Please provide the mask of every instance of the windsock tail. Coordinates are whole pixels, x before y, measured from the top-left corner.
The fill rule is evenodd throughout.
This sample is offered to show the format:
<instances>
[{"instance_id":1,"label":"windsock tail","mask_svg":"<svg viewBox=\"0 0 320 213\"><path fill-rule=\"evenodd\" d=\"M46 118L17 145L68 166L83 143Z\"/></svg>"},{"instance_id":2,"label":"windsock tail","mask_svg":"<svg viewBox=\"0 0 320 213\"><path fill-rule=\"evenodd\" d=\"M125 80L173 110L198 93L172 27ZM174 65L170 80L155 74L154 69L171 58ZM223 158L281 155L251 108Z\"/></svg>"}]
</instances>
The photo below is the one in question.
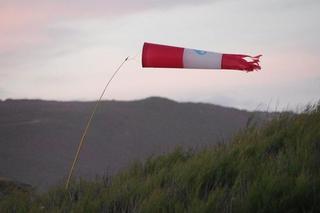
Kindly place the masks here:
<instances>
[{"instance_id":1,"label":"windsock tail","mask_svg":"<svg viewBox=\"0 0 320 213\"><path fill-rule=\"evenodd\" d=\"M230 54L223 54L222 59L221 68L224 69L241 70L249 72L261 70L261 67L259 63L260 61L260 57L263 55L252 56L248 55Z\"/></svg>"}]
</instances>

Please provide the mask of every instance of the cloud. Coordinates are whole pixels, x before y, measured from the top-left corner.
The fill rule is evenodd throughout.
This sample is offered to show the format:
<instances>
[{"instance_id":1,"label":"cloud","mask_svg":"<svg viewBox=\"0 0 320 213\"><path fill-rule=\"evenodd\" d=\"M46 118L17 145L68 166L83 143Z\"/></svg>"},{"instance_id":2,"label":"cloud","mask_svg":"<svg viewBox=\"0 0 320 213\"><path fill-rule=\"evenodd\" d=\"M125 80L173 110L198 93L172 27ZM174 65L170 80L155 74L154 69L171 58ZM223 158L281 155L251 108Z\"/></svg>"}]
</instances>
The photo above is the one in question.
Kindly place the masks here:
<instances>
[{"instance_id":1,"label":"cloud","mask_svg":"<svg viewBox=\"0 0 320 213\"><path fill-rule=\"evenodd\" d=\"M40 1L36 0L24 1L4 1L0 2L0 30L1 40L6 39L1 41L0 45L2 51L19 46L19 43L23 43L20 32L28 36L34 36L49 25L49 26L55 23L68 21L76 19L80 20L101 17L109 18L122 16L151 9L159 9L170 8L174 6L190 4L199 4L199 1L190 0L184 1L180 0L176 1L162 0L164 1L140 0L136 1L120 0L111 0L107 1L97 0L81 0L59 1L44 0ZM31 39L27 37L24 41L34 42L35 40L39 40L40 38ZM208 1L202 1L203 3Z\"/></svg>"},{"instance_id":2,"label":"cloud","mask_svg":"<svg viewBox=\"0 0 320 213\"><path fill-rule=\"evenodd\" d=\"M45 54L50 54L57 55L68 51L70 45L70 41L77 42L80 37L82 32L78 31L70 25L66 26L63 24L70 23L85 24L88 20L101 19L107 24L112 20L119 17L154 9L166 9L181 6L208 2L208 0L201 1L189 0L178 0L174 1L166 0L161 1L157 0L139 0L135 1L123 0L71 0L67 1L35 0L26 1L10 0L2 0L0 4L0 66L5 67L18 65L20 61L25 61L32 57L41 57ZM62 49L56 50L59 45Z\"/></svg>"},{"instance_id":3,"label":"cloud","mask_svg":"<svg viewBox=\"0 0 320 213\"><path fill-rule=\"evenodd\" d=\"M7 94L5 90L4 89L0 87L0 97L3 97L7 96ZM1 102L1 98L0 99Z\"/></svg>"}]
</instances>

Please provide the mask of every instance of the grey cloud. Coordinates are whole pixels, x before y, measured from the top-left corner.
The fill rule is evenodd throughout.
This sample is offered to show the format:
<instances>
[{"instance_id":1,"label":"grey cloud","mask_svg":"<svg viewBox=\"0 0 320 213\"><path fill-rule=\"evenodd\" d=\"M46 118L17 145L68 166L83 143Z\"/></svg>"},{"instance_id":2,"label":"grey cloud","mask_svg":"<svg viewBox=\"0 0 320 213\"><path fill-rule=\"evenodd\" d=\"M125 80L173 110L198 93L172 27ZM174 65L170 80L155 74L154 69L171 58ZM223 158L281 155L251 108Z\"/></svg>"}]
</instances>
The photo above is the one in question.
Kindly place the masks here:
<instances>
[{"instance_id":1,"label":"grey cloud","mask_svg":"<svg viewBox=\"0 0 320 213\"><path fill-rule=\"evenodd\" d=\"M102 14L108 15L110 12L114 15L126 13L129 11L133 12L137 12L142 10L153 9L170 8L174 6L193 5L198 5L210 2L213 0L173 0L137 0L133 1L129 0L77 0L61 1L41 0L43 1L35 0L30 0L26 2L22 2L18 0L5 0L0 4L7 5L18 5L25 4L30 6L37 5L60 5L63 10L70 11L71 15L73 11L79 10L79 15L89 15ZM56 11L58 13L62 11Z\"/></svg>"},{"instance_id":2,"label":"grey cloud","mask_svg":"<svg viewBox=\"0 0 320 213\"><path fill-rule=\"evenodd\" d=\"M29 61L42 61L47 58L51 58L58 57L64 54L68 53L72 51L76 51L79 46L79 42L84 42L82 38L85 37L85 33L77 29L68 27L54 26L49 26L43 29L39 32L48 39L44 42L39 42L39 45L35 46L31 45L27 45L22 47L18 50L14 51L0 52L0 68L1 66L0 74L1 77L1 73L5 74L7 68L20 67L21 63L25 63Z\"/></svg>"},{"instance_id":3,"label":"grey cloud","mask_svg":"<svg viewBox=\"0 0 320 213\"><path fill-rule=\"evenodd\" d=\"M82 47L89 42L85 40L86 36L85 32L82 31L69 25L64 27L60 25L56 26L56 22L60 23L76 21L78 22L84 19L91 18L108 17L105 21L107 22L114 18L121 16L140 12L152 9L162 9L174 7L176 6L202 4L209 2L209 0L195 1L197 0L179 0L175 1L165 0L139 0L135 1L123 0L109 0L105 1L101 0L81 0L59 1L44 0L40 1L36 0L31 0L26 2L15 0L5 0L0 3L0 5L9 6L14 9L16 7L26 5L30 8L34 8L34 14L37 14L41 8L45 8L50 18L47 22L41 23L37 26L33 27L34 32L27 32L22 29L18 36L24 37L24 35L32 36L29 38L35 40L38 35L47 38L43 41L39 40L34 41L38 44L28 44L28 41L21 43L19 48L11 51L0 52L0 66L1 68L16 66L35 57L40 58L51 56L58 56L67 53L76 49L80 43ZM17 32L11 32L16 36ZM52 6L52 10L48 9ZM32 37L34 34L35 38Z\"/></svg>"},{"instance_id":4,"label":"grey cloud","mask_svg":"<svg viewBox=\"0 0 320 213\"><path fill-rule=\"evenodd\" d=\"M5 99L6 97L6 91L2 88L0 86L0 102L1 100L1 99Z\"/></svg>"}]
</instances>

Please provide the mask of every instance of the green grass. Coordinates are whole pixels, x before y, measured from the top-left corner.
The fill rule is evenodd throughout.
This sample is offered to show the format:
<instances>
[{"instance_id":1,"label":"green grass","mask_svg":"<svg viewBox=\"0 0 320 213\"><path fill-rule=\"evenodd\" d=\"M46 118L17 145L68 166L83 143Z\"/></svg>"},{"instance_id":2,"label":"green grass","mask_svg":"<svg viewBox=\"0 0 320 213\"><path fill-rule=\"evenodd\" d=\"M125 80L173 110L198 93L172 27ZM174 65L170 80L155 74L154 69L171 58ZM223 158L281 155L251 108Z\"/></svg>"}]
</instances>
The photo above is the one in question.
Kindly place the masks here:
<instances>
[{"instance_id":1,"label":"green grass","mask_svg":"<svg viewBox=\"0 0 320 213\"><path fill-rule=\"evenodd\" d=\"M144 164L137 162L127 170L113 177L103 177L93 181L78 180L73 182L69 190L65 192L63 185L53 188L48 192L41 194L14 191L0 199L0 212L143 212L320 212L320 105L308 106L305 111L297 115L283 113L261 127L249 127L234 137L230 143L216 146L200 151L185 151L179 148L169 154L148 159Z\"/></svg>"}]
</instances>

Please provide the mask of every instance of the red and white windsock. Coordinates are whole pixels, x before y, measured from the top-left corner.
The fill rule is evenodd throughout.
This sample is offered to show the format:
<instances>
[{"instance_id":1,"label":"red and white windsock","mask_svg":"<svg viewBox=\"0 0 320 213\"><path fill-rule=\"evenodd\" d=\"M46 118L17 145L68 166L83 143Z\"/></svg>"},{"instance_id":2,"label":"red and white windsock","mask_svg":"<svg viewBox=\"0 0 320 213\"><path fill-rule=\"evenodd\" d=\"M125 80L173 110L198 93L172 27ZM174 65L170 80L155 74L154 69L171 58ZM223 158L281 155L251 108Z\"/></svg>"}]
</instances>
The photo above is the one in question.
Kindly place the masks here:
<instances>
[{"instance_id":1,"label":"red and white windsock","mask_svg":"<svg viewBox=\"0 0 320 213\"><path fill-rule=\"evenodd\" d=\"M259 59L262 55L255 56L253 57L248 55L238 54L226 54L193 49L184 48L164 45L148 43L144 43L142 55L142 67L165 68L179 68L202 69L228 69L246 71L248 72L260 70Z\"/></svg>"}]
</instances>

